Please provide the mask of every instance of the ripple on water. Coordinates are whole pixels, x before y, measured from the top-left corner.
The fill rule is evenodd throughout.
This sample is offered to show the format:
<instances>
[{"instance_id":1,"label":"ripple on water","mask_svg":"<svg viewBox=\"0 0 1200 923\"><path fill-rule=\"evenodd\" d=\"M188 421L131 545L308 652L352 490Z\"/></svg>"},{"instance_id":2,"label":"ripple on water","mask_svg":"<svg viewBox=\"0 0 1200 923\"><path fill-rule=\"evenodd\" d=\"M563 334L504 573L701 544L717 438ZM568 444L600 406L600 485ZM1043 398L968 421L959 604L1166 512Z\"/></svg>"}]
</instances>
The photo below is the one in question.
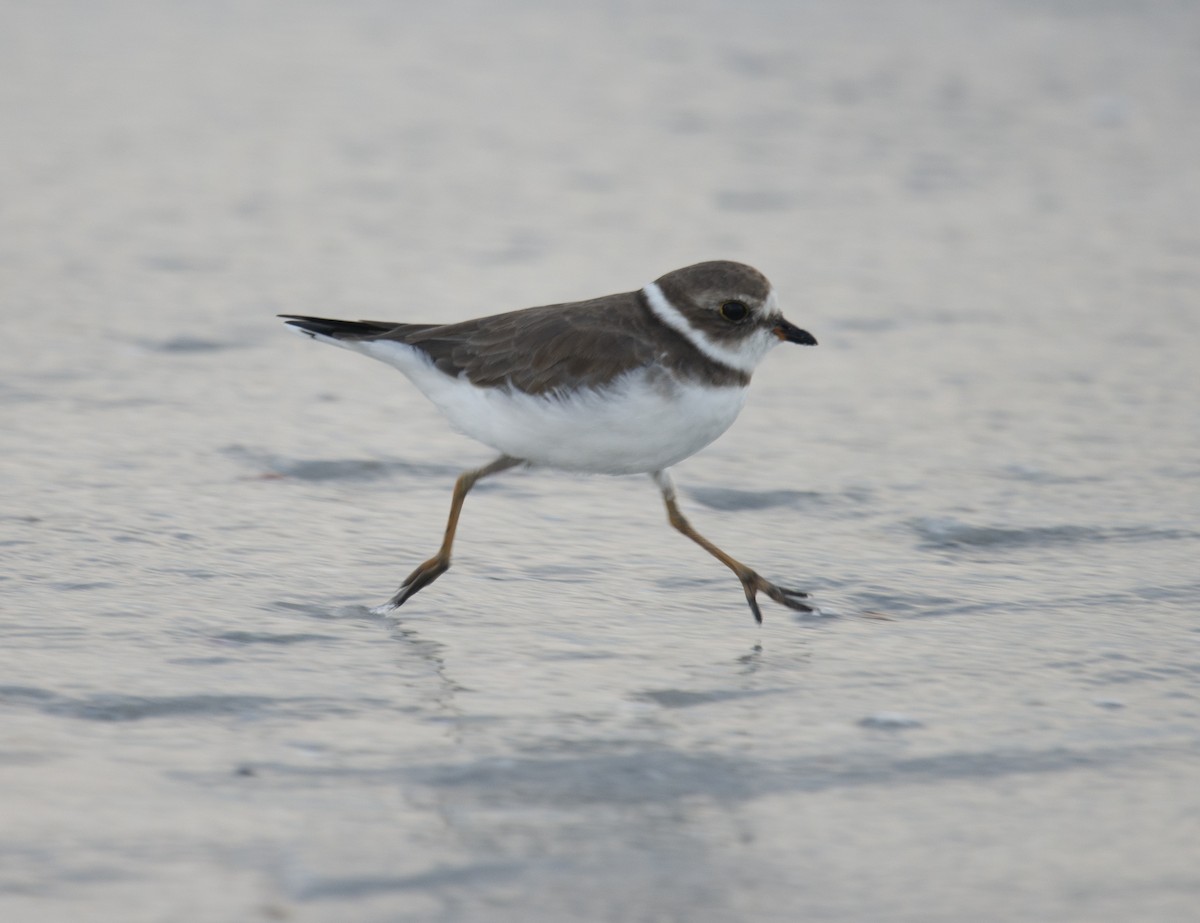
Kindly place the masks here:
<instances>
[{"instance_id":1,"label":"ripple on water","mask_svg":"<svg viewBox=\"0 0 1200 923\"><path fill-rule=\"evenodd\" d=\"M764 696L786 691L781 689L742 690L722 689L703 691L672 689L662 689L660 690L647 690L637 694L636 698L667 708L678 709L723 702L738 699Z\"/></svg>"},{"instance_id":2,"label":"ripple on water","mask_svg":"<svg viewBox=\"0 0 1200 923\"><path fill-rule=\"evenodd\" d=\"M143 341L142 345L148 350L166 353L206 353L238 348L241 344L185 335L181 335L160 341Z\"/></svg>"},{"instance_id":3,"label":"ripple on water","mask_svg":"<svg viewBox=\"0 0 1200 923\"><path fill-rule=\"evenodd\" d=\"M0 704L31 708L48 715L101 722L128 722L161 718L172 719L182 717L225 717L252 718L279 711L300 711L307 716L319 714L344 714L349 710L344 702L306 697L278 697L244 694L214 694L204 693L162 696L115 693L98 693L76 698L33 687L12 686L0 688Z\"/></svg>"},{"instance_id":4,"label":"ripple on water","mask_svg":"<svg viewBox=\"0 0 1200 923\"><path fill-rule=\"evenodd\" d=\"M421 477L454 478L460 473L459 469L445 465L413 463L394 459L297 459L252 449L239 445L230 445L222 450L225 455L255 468L259 472L265 470L274 476L306 481L371 481L387 478L399 474Z\"/></svg>"},{"instance_id":5,"label":"ripple on water","mask_svg":"<svg viewBox=\"0 0 1200 923\"><path fill-rule=\"evenodd\" d=\"M1196 539L1200 534L1190 530L1157 528L1148 526L1100 527L1070 525L1015 527L970 524L952 517L923 517L910 522L911 527L927 547L942 548L969 547L1008 547L1049 546L1106 542L1129 542Z\"/></svg>"},{"instance_id":6,"label":"ripple on water","mask_svg":"<svg viewBox=\"0 0 1200 923\"><path fill-rule=\"evenodd\" d=\"M213 635L214 640L243 644L257 644L288 645L309 642L326 642L337 641L336 636L311 633L289 633L279 634L262 632L240 631L235 630Z\"/></svg>"},{"instance_id":7,"label":"ripple on water","mask_svg":"<svg viewBox=\"0 0 1200 923\"><path fill-rule=\"evenodd\" d=\"M785 506L792 507L811 504L821 499L821 495L815 492L785 489L759 491L722 487L702 487L689 486L684 489L688 497L709 508L726 511L754 510Z\"/></svg>"},{"instance_id":8,"label":"ripple on water","mask_svg":"<svg viewBox=\"0 0 1200 923\"><path fill-rule=\"evenodd\" d=\"M315 878L301 882L294 890L296 898L308 900L359 898L388 892L422 891L432 888L452 887L459 888L483 881L514 879L527 871L525 863L509 862L483 862L462 866L444 867L409 875L385 876L353 876L330 878Z\"/></svg>"},{"instance_id":9,"label":"ripple on water","mask_svg":"<svg viewBox=\"0 0 1200 923\"><path fill-rule=\"evenodd\" d=\"M844 754L835 764L823 756L775 761L732 758L722 754L688 752L658 747L640 747L626 753L582 753L568 757L509 759L486 758L473 763L419 767L406 770L415 781L485 803L520 803L550 805L671 803L694 795L731 803L760 797L771 792L811 792L872 786L929 785L952 779L987 779L1034 773L1068 772L1111 765L1133 757L1135 752L1119 748L986 749L977 751L953 751L929 756L890 758L873 749ZM915 729L917 725L907 723L890 729Z\"/></svg>"}]
</instances>

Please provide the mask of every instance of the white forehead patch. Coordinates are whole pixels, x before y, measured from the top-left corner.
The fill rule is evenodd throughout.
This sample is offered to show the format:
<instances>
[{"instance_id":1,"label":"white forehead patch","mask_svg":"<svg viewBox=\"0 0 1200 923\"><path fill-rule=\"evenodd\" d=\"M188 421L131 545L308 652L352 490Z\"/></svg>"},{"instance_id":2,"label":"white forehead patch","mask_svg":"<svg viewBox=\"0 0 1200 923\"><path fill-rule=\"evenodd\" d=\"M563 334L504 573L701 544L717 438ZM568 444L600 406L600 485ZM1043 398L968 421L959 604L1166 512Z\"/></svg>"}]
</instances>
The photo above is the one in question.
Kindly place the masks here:
<instances>
[{"instance_id":1,"label":"white forehead patch","mask_svg":"<svg viewBox=\"0 0 1200 923\"><path fill-rule=\"evenodd\" d=\"M769 350L780 341L770 330L757 328L733 347L713 342L701 331L693 327L682 313L670 302L656 282L650 282L642 290L652 311L659 320L688 339L699 351L712 360L747 374L751 374ZM765 305L768 315L774 311L775 298L773 289L769 294Z\"/></svg>"}]
</instances>

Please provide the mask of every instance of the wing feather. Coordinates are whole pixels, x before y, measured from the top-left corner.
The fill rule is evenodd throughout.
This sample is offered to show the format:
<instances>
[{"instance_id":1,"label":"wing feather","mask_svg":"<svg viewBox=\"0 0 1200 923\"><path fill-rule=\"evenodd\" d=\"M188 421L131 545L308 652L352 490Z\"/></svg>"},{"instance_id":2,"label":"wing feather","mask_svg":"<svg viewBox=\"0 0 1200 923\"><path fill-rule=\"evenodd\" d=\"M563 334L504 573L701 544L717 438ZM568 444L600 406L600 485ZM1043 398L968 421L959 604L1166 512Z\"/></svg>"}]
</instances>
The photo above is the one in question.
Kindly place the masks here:
<instances>
[{"instance_id":1,"label":"wing feather","mask_svg":"<svg viewBox=\"0 0 1200 923\"><path fill-rule=\"evenodd\" d=\"M651 335L653 322L634 292L590 301L532 308L443 326L418 328L400 326L374 338L399 340L424 351L441 371L452 376L465 375L472 383L484 387L512 387L530 394L549 394L564 387L563 381L601 388L626 372L651 364L658 355Z\"/></svg>"}]
</instances>

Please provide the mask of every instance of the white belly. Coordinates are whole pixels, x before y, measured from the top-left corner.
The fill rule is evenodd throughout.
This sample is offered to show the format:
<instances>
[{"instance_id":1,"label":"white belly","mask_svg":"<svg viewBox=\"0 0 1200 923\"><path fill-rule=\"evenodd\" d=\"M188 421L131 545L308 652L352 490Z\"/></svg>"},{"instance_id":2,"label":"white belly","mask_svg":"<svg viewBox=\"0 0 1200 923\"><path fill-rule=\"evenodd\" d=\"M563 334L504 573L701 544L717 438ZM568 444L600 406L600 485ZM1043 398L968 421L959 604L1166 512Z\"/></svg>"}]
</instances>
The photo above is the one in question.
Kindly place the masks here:
<instances>
[{"instance_id":1,"label":"white belly","mask_svg":"<svg viewBox=\"0 0 1200 923\"><path fill-rule=\"evenodd\" d=\"M569 471L614 474L654 472L678 463L713 441L730 427L745 403L746 387L713 387L677 381L663 374L631 373L603 390L581 392L569 397L539 397L508 389L474 387L464 378L450 377L432 367L415 349L390 342L385 349L361 350L402 370L461 432L503 453L535 464Z\"/></svg>"}]
</instances>

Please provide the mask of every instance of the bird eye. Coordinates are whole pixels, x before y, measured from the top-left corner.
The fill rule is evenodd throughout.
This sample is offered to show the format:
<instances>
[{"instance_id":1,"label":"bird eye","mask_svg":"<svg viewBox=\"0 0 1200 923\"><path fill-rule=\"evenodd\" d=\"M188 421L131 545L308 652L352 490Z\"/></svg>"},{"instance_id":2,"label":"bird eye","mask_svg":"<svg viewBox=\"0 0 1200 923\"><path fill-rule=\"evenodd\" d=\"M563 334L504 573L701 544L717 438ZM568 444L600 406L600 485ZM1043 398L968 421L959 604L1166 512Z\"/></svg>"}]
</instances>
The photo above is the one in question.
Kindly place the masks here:
<instances>
[{"instance_id":1,"label":"bird eye","mask_svg":"<svg viewBox=\"0 0 1200 923\"><path fill-rule=\"evenodd\" d=\"M745 319L749 313L749 310L745 304L739 301L729 301L722 304L720 308L720 313L723 318L732 322L739 322Z\"/></svg>"}]
</instances>

